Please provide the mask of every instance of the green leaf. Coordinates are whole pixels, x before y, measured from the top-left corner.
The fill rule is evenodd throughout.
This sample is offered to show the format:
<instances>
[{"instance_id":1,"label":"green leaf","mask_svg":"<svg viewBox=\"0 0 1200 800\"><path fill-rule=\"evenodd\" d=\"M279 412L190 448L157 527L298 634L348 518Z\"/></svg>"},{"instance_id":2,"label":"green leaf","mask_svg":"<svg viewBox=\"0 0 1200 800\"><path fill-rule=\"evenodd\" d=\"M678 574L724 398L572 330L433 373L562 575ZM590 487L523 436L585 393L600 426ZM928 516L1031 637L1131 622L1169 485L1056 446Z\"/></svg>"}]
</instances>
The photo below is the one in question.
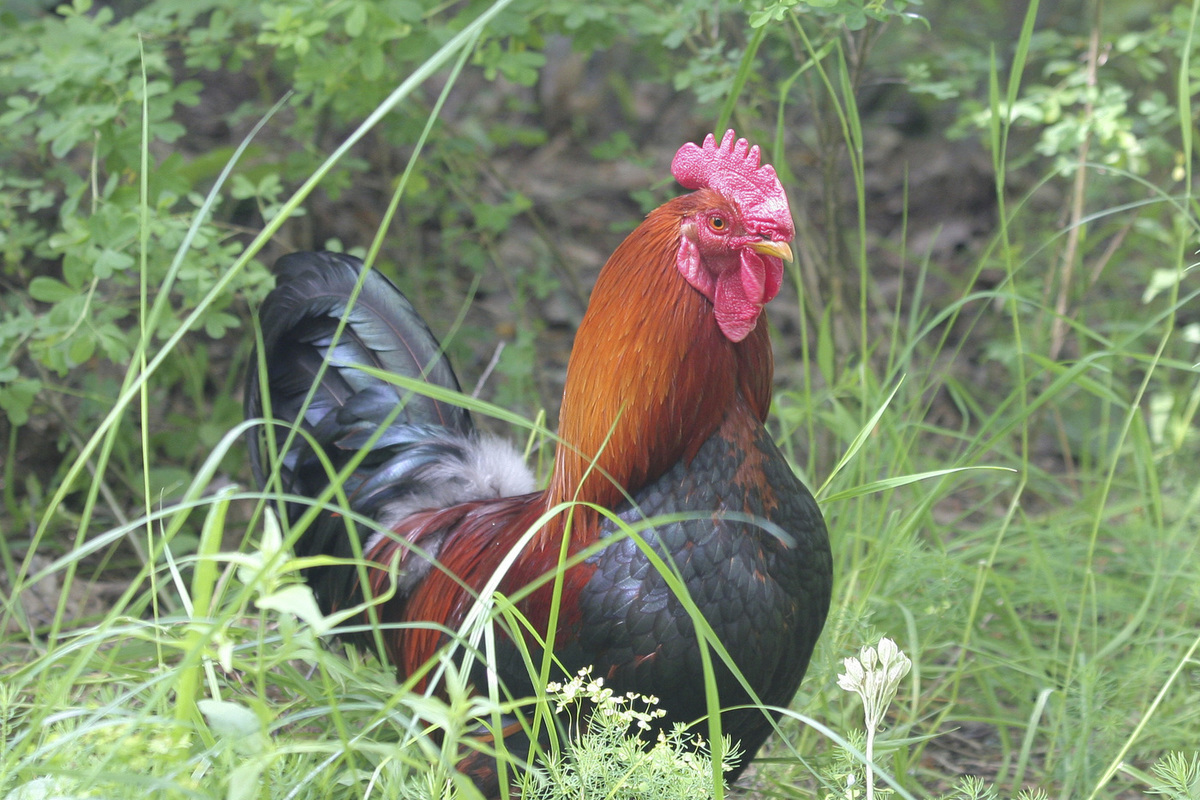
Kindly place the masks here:
<instances>
[{"instance_id":1,"label":"green leaf","mask_svg":"<svg viewBox=\"0 0 1200 800\"><path fill-rule=\"evenodd\" d=\"M1009 467L984 465L978 466L941 469L883 479L860 485L848 490L829 494L822 497L822 502L830 504L870 494L876 492L886 491L922 481L938 478L954 474L987 470L1015 473L1017 471Z\"/></svg>"},{"instance_id":2,"label":"green leaf","mask_svg":"<svg viewBox=\"0 0 1200 800\"><path fill-rule=\"evenodd\" d=\"M238 766L230 773L228 788L226 796L227 800L252 800L260 796L261 782L261 774L265 764L259 759L253 759Z\"/></svg>"},{"instance_id":3,"label":"green leaf","mask_svg":"<svg viewBox=\"0 0 1200 800\"><path fill-rule=\"evenodd\" d=\"M205 322L205 330L206 334L213 338L219 338L225 335L226 331L231 328L237 328L239 324L239 320L232 315L226 312L214 312Z\"/></svg>"},{"instance_id":4,"label":"green leaf","mask_svg":"<svg viewBox=\"0 0 1200 800\"><path fill-rule=\"evenodd\" d=\"M48 276L39 276L32 279L29 285L29 293L32 298L41 302L54 303L67 299L76 295L77 291L59 280Z\"/></svg>"},{"instance_id":5,"label":"green leaf","mask_svg":"<svg viewBox=\"0 0 1200 800\"><path fill-rule=\"evenodd\" d=\"M817 362L819 370L827 383L831 385L836 383L834 371L834 354L832 324L830 308L827 307L819 325L817 341Z\"/></svg>"},{"instance_id":6,"label":"green leaf","mask_svg":"<svg viewBox=\"0 0 1200 800\"><path fill-rule=\"evenodd\" d=\"M345 26L345 33L352 38L356 38L360 37L365 29L367 20L367 10L365 4L358 4L352 8L346 19Z\"/></svg>"},{"instance_id":7,"label":"green leaf","mask_svg":"<svg viewBox=\"0 0 1200 800\"><path fill-rule=\"evenodd\" d=\"M74 364L79 365L85 363L91 358L95 351L96 345L96 339L89 335L85 334L73 337L68 349L68 357Z\"/></svg>"},{"instance_id":8,"label":"green leaf","mask_svg":"<svg viewBox=\"0 0 1200 800\"><path fill-rule=\"evenodd\" d=\"M197 703L211 730L219 736L230 741L237 742L261 735L263 726L257 715L250 709L240 704L229 701L204 699Z\"/></svg>"},{"instance_id":9,"label":"green leaf","mask_svg":"<svg viewBox=\"0 0 1200 800\"><path fill-rule=\"evenodd\" d=\"M1158 295L1169 291L1181 282L1182 272L1176 269L1154 269L1143 293L1142 298L1143 303L1149 303Z\"/></svg>"},{"instance_id":10,"label":"green leaf","mask_svg":"<svg viewBox=\"0 0 1200 800\"><path fill-rule=\"evenodd\" d=\"M258 599L255 603L260 609L292 614L307 623L318 636L329 631L330 623L319 609L311 588L306 585L294 584L285 587L276 592Z\"/></svg>"},{"instance_id":11,"label":"green leaf","mask_svg":"<svg viewBox=\"0 0 1200 800\"><path fill-rule=\"evenodd\" d=\"M15 426L20 426L28 422L30 409L34 400L41 389L41 382L34 379L5 377L0 379L7 383L0 387L0 409L4 410L10 423Z\"/></svg>"},{"instance_id":12,"label":"green leaf","mask_svg":"<svg viewBox=\"0 0 1200 800\"><path fill-rule=\"evenodd\" d=\"M280 551L283 546L283 538L278 519L272 511L264 515L264 528L258 550L264 557L269 558Z\"/></svg>"},{"instance_id":13,"label":"green leaf","mask_svg":"<svg viewBox=\"0 0 1200 800\"><path fill-rule=\"evenodd\" d=\"M132 256L110 248L106 248L95 261L93 269L96 277L103 280L111 277L114 272L122 272L132 267L135 262Z\"/></svg>"}]
</instances>

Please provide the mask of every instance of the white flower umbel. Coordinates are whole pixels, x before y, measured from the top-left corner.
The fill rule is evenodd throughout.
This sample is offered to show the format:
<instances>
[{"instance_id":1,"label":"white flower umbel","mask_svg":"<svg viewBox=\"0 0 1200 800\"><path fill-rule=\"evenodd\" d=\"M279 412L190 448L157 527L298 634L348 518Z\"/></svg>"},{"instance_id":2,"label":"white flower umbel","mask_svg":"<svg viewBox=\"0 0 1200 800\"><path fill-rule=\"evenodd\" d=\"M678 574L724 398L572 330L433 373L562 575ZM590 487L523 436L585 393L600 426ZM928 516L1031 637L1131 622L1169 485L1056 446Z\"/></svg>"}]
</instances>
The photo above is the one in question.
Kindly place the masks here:
<instances>
[{"instance_id":1,"label":"white flower umbel","mask_svg":"<svg viewBox=\"0 0 1200 800\"><path fill-rule=\"evenodd\" d=\"M663 717L667 713L664 709L652 708L659 702L657 697L639 695L629 691L623 696L616 696L611 689L604 686L604 678L591 676L591 666L582 669L565 684L551 682L547 684L546 691L549 696L556 696L556 714L585 700L589 701L595 706L595 713L625 725L634 725L640 730L651 730L653 720ZM638 710L639 703L646 710Z\"/></svg>"},{"instance_id":2,"label":"white flower umbel","mask_svg":"<svg viewBox=\"0 0 1200 800\"><path fill-rule=\"evenodd\" d=\"M894 698L901 680L910 671L911 661L897 646L894 641L885 637L880 640L877 647L863 647L858 658L847 658L843 661L846 672L838 676L838 685L844 690L858 694L863 701L866 732L866 800L874 800L874 777L872 764L874 759L874 737L883 721L885 712Z\"/></svg>"},{"instance_id":3,"label":"white flower umbel","mask_svg":"<svg viewBox=\"0 0 1200 800\"><path fill-rule=\"evenodd\" d=\"M545 696L557 714L567 718L570 737L559 753L550 748L534 762L522 777L521 796L529 800L578 800L582 798L650 798L654 800L711 800L718 791L708 744L684 724L663 725L664 710L658 707L658 698L634 693L617 694L601 676L592 676L590 668L584 668L567 681L548 683ZM726 737L721 769L731 771L740 756L737 747Z\"/></svg>"}]
</instances>

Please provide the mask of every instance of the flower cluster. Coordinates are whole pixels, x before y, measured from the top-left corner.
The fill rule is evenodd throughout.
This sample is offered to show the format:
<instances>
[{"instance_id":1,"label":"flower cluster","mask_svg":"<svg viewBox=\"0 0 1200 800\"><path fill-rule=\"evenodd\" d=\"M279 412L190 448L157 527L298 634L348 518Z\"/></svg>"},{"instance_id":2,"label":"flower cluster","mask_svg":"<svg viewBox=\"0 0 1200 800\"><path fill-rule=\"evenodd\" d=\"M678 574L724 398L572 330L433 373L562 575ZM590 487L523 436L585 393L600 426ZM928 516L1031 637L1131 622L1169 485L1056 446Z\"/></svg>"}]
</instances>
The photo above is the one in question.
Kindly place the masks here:
<instances>
[{"instance_id":1,"label":"flower cluster","mask_svg":"<svg viewBox=\"0 0 1200 800\"><path fill-rule=\"evenodd\" d=\"M863 647L858 658L849 657L843 660L846 672L838 676L838 685L844 690L858 694L863 702L866 731L866 754L865 776L866 800L874 800L875 793L874 778L874 744L876 732L880 729L887 709L895 696L901 680L910 670L912 662L891 639L883 637L876 647ZM849 796L857 796L852 779L847 786Z\"/></svg>"},{"instance_id":2,"label":"flower cluster","mask_svg":"<svg viewBox=\"0 0 1200 800\"><path fill-rule=\"evenodd\" d=\"M565 682L553 682L546 685L547 700L553 702L554 712L569 718L570 731L561 751L545 753L536 758L522 779L521 796L529 800L577 800L582 797L604 797L618 799L707 800L717 794L711 752L703 738L685 724L665 724L666 711L658 707L659 698L632 693L618 694L605 685L604 677L594 677L587 667ZM721 769L731 771L742 754L726 736L723 742ZM644 733L653 731L657 737L653 740Z\"/></svg>"},{"instance_id":3,"label":"flower cluster","mask_svg":"<svg viewBox=\"0 0 1200 800\"><path fill-rule=\"evenodd\" d=\"M882 723L884 713L894 698L902 678L910 671L911 661L898 647L893 640L885 637L881 639L877 647L865 647L861 649L859 658L847 658L843 660L846 672L838 676L838 685L844 690L857 693L863 701L868 732L876 729Z\"/></svg>"},{"instance_id":4,"label":"flower cluster","mask_svg":"<svg viewBox=\"0 0 1200 800\"><path fill-rule=\"evenodd\" d=\"M653 720L665 717L665 710L654 708L659 702L657 697L640 695L630 691L619 697L609 688L605 687L603 677L591 677L591 667L585 667L564 684L557 682L549 682L546 687L547 694L555 697L556 705L555 710L558 714L570 706L589 700L595 707L595 714L628 725L635 725L640 730L651 730ZM644 710L639 710L638 704L644 704Z\"/></svg>"}]
</instances>

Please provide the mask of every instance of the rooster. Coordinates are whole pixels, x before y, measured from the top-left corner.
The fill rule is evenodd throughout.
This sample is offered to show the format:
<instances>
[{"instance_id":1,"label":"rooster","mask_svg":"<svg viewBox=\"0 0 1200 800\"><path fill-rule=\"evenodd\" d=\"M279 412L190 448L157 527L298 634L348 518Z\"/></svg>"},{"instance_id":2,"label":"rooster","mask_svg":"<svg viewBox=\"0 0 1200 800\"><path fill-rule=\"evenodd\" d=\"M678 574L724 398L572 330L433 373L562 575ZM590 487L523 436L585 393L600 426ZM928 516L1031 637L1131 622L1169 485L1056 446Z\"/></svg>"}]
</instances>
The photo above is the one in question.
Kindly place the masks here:
<instances>
[{"instance_id":1,"label":"rooster","mask_svg":"<svg viewBox=\"0 0 1200 800\"><path fill-rule=\"evenodd\" d=\"M270 415L281 454L274 459L262 425L251 439L251 460L259 484L311 499L329 493L331 476L339 474L357 526L335 511L321 511L297 539L296 553L360 560L311 568L306 576L326 613L376 597L380 638L401 679L419 674L463 623L481 592L499 573L497 591L520 598L517 607L538 635L509 633L537 652L539 637L568 674L587 666L613 690L658 697L668 725L706 717L705 669L692 615L663 572L676 575L743 677L713 657L723 728L744 755L729 780L734 780L763 744L777 716L745 705L787 706L797 691L828 613L833 573L827 531L817 504L764 429L772 392L773 359L762 307L777 294L794 229L786 196L773 168L731 129L718 144L713 136L677 151L671 173L689 192L653 210L614 252L600 272L569 360L552 475L540 492L516 448L477 430L468 411L449 402L450 392L415 393L359 368L364 365L458 392L459 385L434 336L396 287L353 257L331 253L295 253L278 260L276 287L260 308L264 375L250 371L244 405L248 419ZM510 690L530 687L529 670L512 638L500 637L496 662L488 665ZM286 512L294 524L309 508L293 499Z\"/></svg>"}]
</instances>

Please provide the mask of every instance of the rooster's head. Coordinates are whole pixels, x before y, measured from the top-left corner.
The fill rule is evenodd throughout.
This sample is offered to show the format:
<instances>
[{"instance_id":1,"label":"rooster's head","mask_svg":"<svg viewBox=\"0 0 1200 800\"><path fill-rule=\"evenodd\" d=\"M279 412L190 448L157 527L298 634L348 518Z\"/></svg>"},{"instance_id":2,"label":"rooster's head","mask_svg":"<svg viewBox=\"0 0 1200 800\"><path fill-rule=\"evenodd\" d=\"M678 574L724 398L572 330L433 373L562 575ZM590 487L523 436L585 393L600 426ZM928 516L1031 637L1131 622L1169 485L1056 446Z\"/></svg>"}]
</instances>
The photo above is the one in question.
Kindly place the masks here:
<instances>
[{"instance_id":1,"label":"rooster's head","mask_svg":"<svg viewBox=\"0 0 1200 800\"><path fill-rule=\"evenodd\" d=\"M696 190L697 205L681 222L681 234L676 266L688 282L712 302L716 320L725 337L738 343L754 329L763 306L777 294L781 283L784 260L793 258L789 244L795 233L787 198L772 166L760 164L760 150L728 129L719 145L710 133L701 147L689 142L678 151L672 163L672 173L682 186Z\"/></svg>"}]
</instances>

